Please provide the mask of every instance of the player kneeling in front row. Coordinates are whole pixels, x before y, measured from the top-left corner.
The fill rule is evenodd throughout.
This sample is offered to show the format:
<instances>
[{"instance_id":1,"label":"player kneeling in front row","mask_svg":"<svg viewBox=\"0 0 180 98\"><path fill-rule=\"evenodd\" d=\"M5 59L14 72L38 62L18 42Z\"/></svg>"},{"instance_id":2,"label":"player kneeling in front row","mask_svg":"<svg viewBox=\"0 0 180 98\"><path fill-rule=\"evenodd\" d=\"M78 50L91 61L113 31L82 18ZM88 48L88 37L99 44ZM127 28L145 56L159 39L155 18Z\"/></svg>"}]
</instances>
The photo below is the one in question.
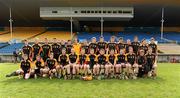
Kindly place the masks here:
<instances>
[{"instance_id":1,"label":"player kneeling in front row","mask_svg":"<svg viewBox=\"0 0 180 98\"><path fill-rule=\"evenodd\" d=\"M56 68L57 66L57 62L55 58L54 59L54 54L52 53L50 53L50 58L47 59L45 63L45 67L42 71L43 75L43 77L49 76L50 80L51 79L56 75L54 74L57 74Z\"/></svg>"},{"instance_id":2,"label":"player kneeling in front row","mask_svg":"<svg viewBox=\"0 0 180 98\"><path fill-rule=\"evenodd\" d=\"M69 66L67 70L70 71L71 71L72 76L73 80L75 77L76 74L77 76L77 69L76 71L77 67L77 63L76 65L77 61L77 53L76 55L75 51L73 47L71 50L71 53L69 55ZM78 68L79 70L79 67ZM72 69L73 70L71 70L71 69Z\"/></svg>"},{"instance_id":3,"label":"player kneeling in front row","mask_svg":"<svg viewBox=\"0 0 180 98\"><path fill-rule=\"evenodd\" d=\"M34 72L32 70L32 65L30 61L28 60L28 56L29 55L25 54L21 57L23 57L23 59L20 64L20 69L8 75L5 76L7 77L16 76L20 75L18 76L23 76L24 79L29 79L30 77Z\"/></svg>"},{"instance_id":4,"label":"player kneeling in front row","mask_svg":"<svg viewBox=\"0 0 180 98\"><path fill-rule=\"evenodd\" d=\"M89 59L88 63L90 67L89 74L90 72L92 76L92 72L95 76L96 75L96 71L98 70L95 70L95 66L97 61L97 55L95 53L93 48L90 49L90 54L88 56L88 61Z\"/></svg>"},{"instance_id":5,"label":"player kneeling in front row","mask_svg":"<svg viewBox=\"0 0 180 98\"><path fill-rule=\"evenodd\" d=\"M108 63L105 65L105 78L113 78L114 76L114 70L116 63L116 58L114 49L112 49L108 52L110 53L108 57L107 58Z\"/></svg>"},{"instance_id":6,"label":"player kneeling in front row","mask_svg":"<svg viewBox=\"0 0 180 98\"><path fill-rule=\"evenodd\" d=\"M134 79L138 78L137 77L138 71L138 64L136 62L136 54L132 51L134 51L133 48L134 47L129 47L129 53L127 53L126 57L127 55L127 60L128 72L129 76L128 74L129 78Z\"/></svg>"},{"instance_id":7,"label":"player kneeling in front row","mask_svg":"<svg viewBox=\"0 0 180 98\"><path fill-rule=\"evenodd\" d=\"M34 69L35 71L34 76L36 80L37 76L42 76L43 75L44 63L44 62L40 55L38 55L37 54L36 59L34 62L35 69Z\"/></svg>"},{"instance_id":8,"label":"player kneeling in front row","mask_svg":"<svg viewBox=\"0 0 180 98\"><path fill-rule=\"evenodd\" d=\"M152 47L148 47L148 53L146 55L147 62L145 70L146 74L148 74L148 77L156 77L156 71L157 67L156 62L156 54L152 53Z\"/></svg>"},{"instance_id":9,"label":"player kneeling in front row","mask_svg":"<svg viewBox=\"0 0 180 98\"><path fill-rule=\"evenodd\" d=\"M100 79L104 78L105 70L105 66L107 63L107 56L105 54L105 50L104 49L100 49L100 53L97 58L97 65L94 66L96 73L98 79ZM99 75L100 75L100 76L99 77Z\"/></svg>"},{"instance_id":10,"label":"player kneeling in front row","mask_svg":"<svg viewBox=\"0 0 180 98\"><path fill-rule=\"evenodd\" d=\"M115 77L120 79L124 79L127 78L126 73L126 67L127 69L126 64L126 59L125 52L124 51L126 50L122 49L120 50L120 54L117 55L117 61L116 59L117 64L115 66L115 73L116 73Z\"/></svg>"},{"instance_id":11,"label":"player kneeling in front row","mask_svg":"<svg viewBox=\"0 0 180 98\"><path fill-rule=\"evenodd\" d=\"M64 49L66 48L62 49L62 53L59 57L59 64L58 69L60 70L62 70L61 73L64 79L67 80L65 79L70 79L70 67L68 61L69 63L69 59L67 54L66 53L66 49ZM61 69L59 69L59 68L60 68ZM59 76L59 78L60 78L60 77Z\"/></svg>"},{"instance_id":12,"label":"player kneeling in front row","mask_svg":"<svg viewBox=\"0 0 180 98\"><path fill-rule=\"evenodd\" d=\"M145 51L142 49L140 49L139 52L139 54L137 58L137 63L139 68L138 71L138 77L143 77L145 74L146 61L148 60L146 60Z\"/></svg>"},{"instance_id":13,"label":"player kneeling in front row","mask_svg":"<svg viewBox=\"0 0 180 98\"><path fill-rule=\"evenodd\" d=\"M87 75L89 70L88 59L88 57L85 53L85 49L81 49L81 53L78 57L78 63L80 63L76 65L80 68L76 71L79 73L80 73L81 77Z\"/></svg>"}]
</instances>

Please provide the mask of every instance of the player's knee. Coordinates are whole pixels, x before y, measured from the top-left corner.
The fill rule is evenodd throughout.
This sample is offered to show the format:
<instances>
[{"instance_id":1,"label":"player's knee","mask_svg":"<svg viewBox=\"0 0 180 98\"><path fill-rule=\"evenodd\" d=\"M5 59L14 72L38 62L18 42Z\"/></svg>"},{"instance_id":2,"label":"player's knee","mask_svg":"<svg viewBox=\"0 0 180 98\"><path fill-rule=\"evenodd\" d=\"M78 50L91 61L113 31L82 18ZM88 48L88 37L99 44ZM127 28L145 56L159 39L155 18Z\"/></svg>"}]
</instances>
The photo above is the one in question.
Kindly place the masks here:
<instances>
[{"instance_id":1,"label":"player's knee","mask_svg":"<svg viewBox=\"0 0 180 98\"><path fill-rule=\"evenodd\" d=\"M31 78L30 77L30 74L28 73L26 73L24 78L27 79Z\"/></svg>"},{"instance_id":2,"label":"player's knee","mask_svg":"<svg viewBox=\"0 0 180 98\"><path fill-rule=\"evenodd\" d=\"M53 68L52 73L56 73L56 69L54 69Z\"/></svg>"}]
</instances>

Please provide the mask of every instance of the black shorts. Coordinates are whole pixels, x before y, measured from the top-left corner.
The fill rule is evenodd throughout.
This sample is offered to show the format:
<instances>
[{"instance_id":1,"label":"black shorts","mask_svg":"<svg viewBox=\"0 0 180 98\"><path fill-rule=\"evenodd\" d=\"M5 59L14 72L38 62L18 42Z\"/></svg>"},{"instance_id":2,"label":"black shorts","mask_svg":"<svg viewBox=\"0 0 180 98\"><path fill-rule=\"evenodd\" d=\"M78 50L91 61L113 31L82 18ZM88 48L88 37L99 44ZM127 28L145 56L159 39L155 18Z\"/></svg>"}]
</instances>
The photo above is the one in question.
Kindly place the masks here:
<instances>
[{"instance_id":1,"label":"black shorts","mask_svg":"<svg viewBox=\"0 0 180 98\"><path fill-rule=\"evenodd\" d=\"M138 77L143 77L144 73L145 73L143 68L141 68L143 67L139 68L138 73Z\"/></svg>"},{"instance_id":2,"label":"black shorts","mask_svg":"<svg viewBox=\"0 0 180 98\"><path fill-rule=\"evenodd\" d=\"M35 69L35 74L40 74L40 69L38 68L39 69Z\"/></svg>"},{"instance_id":3,"label":"black shorts","mask_svg":"<svg viewBox=\"0 0 180 98\"><path fill-rule=\"evenodd\" d=\"M54 54L54 58L58 61L59 57L60 54Z\"/></svg>"},{"instance_id":4,"label":"black shorts","mask_svg":"<svg viewBox=\"0 0 180 98\"><path fill-rule=\"evenodd\" d=\"M152 65L150 65L146 64L144 67L144 71L146 74L150 71L152 70Z\"/></svg>"},{"instance_id":5,"label":"black shorts","mask_svg":"<svg viewBox=\"0 0 180 98\"><path fill-rule=\"evenodd\" d=\"M43 55L42 57L44 61L48 60L46 59L50 57L47 55Z\"/></svg>"},{"instance_id":6,"label":"black shorts","mask_svg":"<svg viewBox=\"0 0 180 98\"><path fill-rule=\"evenodd\" d=\"M68 62L64 63L58 63L63 66L69 65L68 64Z\"/></svg>"},{"instance_id":7,"label":"black shorts","mask_svg":"<svg viewBox=\"0 0 180 98\"><path fill-rule=\"evenodd\" d=\"M147 64L147 67L148 65L151 71L153 69L153 65L155 64Z\"/></svg>"},{"instance_id":8,"label":"black shorts","mask_svg":"<svg viewBox=\"0 0 180 98\"><path fill-rule=\"evenodd\" d=\"M95 64L96 63L90 63L89 65L91 70L92 68L93 70L93 68Z\"/></svg>"}]
</instances>

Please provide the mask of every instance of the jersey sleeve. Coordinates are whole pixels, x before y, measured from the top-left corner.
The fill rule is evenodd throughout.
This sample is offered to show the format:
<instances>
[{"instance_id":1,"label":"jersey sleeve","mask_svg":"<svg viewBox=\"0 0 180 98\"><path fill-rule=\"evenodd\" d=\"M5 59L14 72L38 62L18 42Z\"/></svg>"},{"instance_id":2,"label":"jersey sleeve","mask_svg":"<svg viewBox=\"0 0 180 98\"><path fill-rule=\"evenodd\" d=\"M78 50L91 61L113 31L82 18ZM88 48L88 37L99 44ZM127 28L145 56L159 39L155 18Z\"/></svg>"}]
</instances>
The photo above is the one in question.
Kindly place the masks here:
<instances>
[{"instance_id":1,"label":"jersey sleeve","mask_svg":"<svg viewBox=\"0 0 180 98\"><path fill-rule=\"evenodd\" d=\"M66 62L69 62L69 56L70 55L66 54L67 57Z\"/></svg>"},{"instance_id":2,"label":"jersey sleeve","mask_svg":"<svg viewBox=\"0 0 180 98\"><path fill-rule=\"evenodd\" d=\"M91 55L87 55L87 61L90 61L90 57L89 56Z\"/></svg>"},{"instance_id":3,"label":"jersey sleeve","mask_svg":"<svg viewBox=\"0 0 180 98\"><path fill-rule=\"evenodd\" d=\"M86 55L86 60L84 61L89 61L89 57L90 56Z\"/></svg>"},{"instance_id":4,"label":"jersey sleeve","mask_svg":"<svg viewBox=\"0 0 180 98\"><path fill-rule=\"evenodd\" d=\"M46 66L45 65L45 63L43 59L41 59L42 67Z\"/></svg>"},{"instance_id":5,"label":"jersey sleeve","mask_svg":"<svg viewBox=\"0 0 180 98\"><path fill-rule=\"evenodd\" d=\"M109 55L105 55L106 59L106 61L109 61Z\"/></svg>"},{"instance_id":6,"label":"jersey sleeve","mask_svg":"<svg viewBox=\"0 0 180 98\"><path fill-rule=\"evenodd\" d=\"M128 60L127 55L129 54L125 54L125 61L127 61Z\"/></svg>"},{"instance_id":7,"label":"jersey sleeve","mask_svg":"<svg viewBox=\"0 0 180 98\"><path fill-rule=\"evenodd\" d=\"M95 55L95 60L97 63L98 59L98 55Z\"/></svg>"}]
</instances>

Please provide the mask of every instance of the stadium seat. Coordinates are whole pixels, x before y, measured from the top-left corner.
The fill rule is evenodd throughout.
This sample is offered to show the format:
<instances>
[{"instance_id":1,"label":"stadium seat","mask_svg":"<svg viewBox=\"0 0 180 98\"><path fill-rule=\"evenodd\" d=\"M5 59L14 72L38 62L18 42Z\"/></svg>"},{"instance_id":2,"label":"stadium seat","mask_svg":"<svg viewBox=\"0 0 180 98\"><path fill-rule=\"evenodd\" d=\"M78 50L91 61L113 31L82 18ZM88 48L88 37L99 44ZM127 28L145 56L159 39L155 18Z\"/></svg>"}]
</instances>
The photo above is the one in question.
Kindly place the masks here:
<instances>
[{"instance_id":1,"label":"stadium seat","mask_svg":"<svg viewBox=\"0 0 180 98\"><path fill-rule=\"evenodd\" d=\"M19 27L13 29L13 34L12 35L13 39L15 39L22 40L27 39L33 36L37 35L45 30L42 28L31 28L29 27L30 28L26 27L22 28L24 27L18 28ZM11 34L9 33L5 33L7 34L0 35L0 42L7 42L11 40Z\"/></svg>"},{"instance_id":2,"label":"stadium seat","mask_svg":"<svg viewBox=\"0 0 180 98\"><path fill-rule=\"evenodd\" d=\"M15 43L17 44L12 44L0 49L0 54L8 54L12 55L14 50L17 49L21 49L24 44L22 43Z\"/></svg>"},{"instance_id":3,"label":"stadium seat","mask_svg":"<svg viewBox=\"0 0 180 98\"><path fill-rule=\"evenodd\" d=\"M43 38L48 38L50 40L54 39L52 38L57 38L59 40L67 40L71 39L71 36L70 32L66 31L48 31L40 35L36 36L37 38L42 39L39 41L43 41L45 39ZM32 38L31 41L32 41L36 38Z\"/></svg>"}]
</instances>

